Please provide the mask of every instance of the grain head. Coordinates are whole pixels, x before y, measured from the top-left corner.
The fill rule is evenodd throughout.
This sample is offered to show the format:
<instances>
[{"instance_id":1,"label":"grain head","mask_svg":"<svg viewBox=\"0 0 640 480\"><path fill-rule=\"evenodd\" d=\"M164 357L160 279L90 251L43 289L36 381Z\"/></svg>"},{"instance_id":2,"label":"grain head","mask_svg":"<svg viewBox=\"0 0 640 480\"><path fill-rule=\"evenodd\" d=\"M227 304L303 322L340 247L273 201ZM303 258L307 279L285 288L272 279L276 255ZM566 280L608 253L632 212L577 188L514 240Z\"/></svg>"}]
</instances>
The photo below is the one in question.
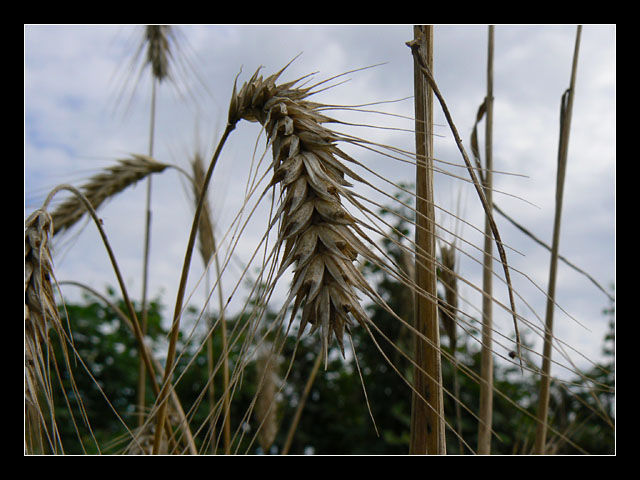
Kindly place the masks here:
<instances>
[{"instance_id":1,"label":"grain head","mask_svg":"<svg viewBox=\"0 0 640 480\"><path fill-rule=\"evenodd\" d=\"M154 77L161 81L169 76L169 68L171 56L170 43L170 37L172 33L170 25L147 25L145 29L145 41L147 49L146 56L146 62L151 68Z\"/></svg>"},{"instance_id":2,"label":"grain head","mask_svg":"<svg viewBox=\"0 0 640 480\"><path fill-rule=\"evenodd\" d=\"M299 334L310 324L312 333L319 330L321 334L322 353L326 360L329 345L335 337L344 354L343 336L345 331L355 321L363 325L369 319L360 304L356 291L368 292L372 290L354 263L359 254L370 259L372 254L361 239L367 237L358 226L356 220L343 205L344 200L350 198L348 176L356 177L343 163L348 156L336 146L339 136L323 125L332 120L319 112L322 105L308 101L312 88L295 88L299 80L279 85L275 84L282 71L263 79L257 71L237 92L235 87L229 110L230 125L241 119L259 122L264 128L272 148L273 160L271 186L280 186L280 203L275 218L280 222L278 240L283 252L278 276L293 264L294 270L288 302L293 302L292 322L298 311L302 310Z\"/></svg>"},{"instance_id":3,"label":"grain head","mask_svg":"<svg viewBox=\"0 0 640 480\"><path fill-rule=\"evenodd\" d=\"M199 219L198 232L198 247L204 263L206 266L210 262L215 251L215 243L210 205L206 198L203 204L203 209ZM195 206L199 199L204 185L205 173L205 169L202 156L198 153L196 153L191 163L193 180L192 185L192 192Z\"/></svg>"},{"instance_id":4,"label":"grain head","mask_svg":"<svg viewBox=\"0 0 640 480\"><path fill-rule=\"evenodd\" d=\"M163 171L169 165L158 162L149 156L134 154L131 158L118 160L116 164L109 167L90 178L85 184L81 186L81 190L96 211L106 200L107 200L151 174ZM76 196L72 196L57 207L51 214L55 234L59 233L69 229L79 221L86 212L86 208Z\"/></svg>"},{"instance_id":5,"label":"grain head","mask_svg":"<svg viewBox=\"0 0 640 480\"><path fill-rule=\"evenodd\" d=\"M39 394L45 394L48 405L52 407L51 400L47 393L50 387L48 366L49 358L49 333L51 329L60 331L62 327L54 297L53 284L54 280L53 263L49 246L50 240L53 234L53 223L50 215L44 209L32 213L25 223L25 325L25 404L27 423L33 426L39 423L38 412L44 408L39 400Z\"/></svg>"}]
</instances>

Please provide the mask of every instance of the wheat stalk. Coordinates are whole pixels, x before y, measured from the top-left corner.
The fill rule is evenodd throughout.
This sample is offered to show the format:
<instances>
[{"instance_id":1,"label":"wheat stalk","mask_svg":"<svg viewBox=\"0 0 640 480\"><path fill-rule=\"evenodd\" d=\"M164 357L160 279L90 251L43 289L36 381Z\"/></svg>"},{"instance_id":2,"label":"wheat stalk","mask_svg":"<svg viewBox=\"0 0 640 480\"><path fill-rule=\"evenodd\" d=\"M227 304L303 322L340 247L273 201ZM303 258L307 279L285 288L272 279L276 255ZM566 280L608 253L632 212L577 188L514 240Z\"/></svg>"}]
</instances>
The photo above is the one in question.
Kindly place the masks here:
<instances>
[{"instance_id":1,"label":"wheat stalk","mask_svg":"<svg viewBox=\"0 0 640 480\"><path fill-rule=\"evenodd\" d=\"M562 208L571 121L581 35L582 25L577 27L569 89L563 93L561 104L560 123L560 134L557 165L556 188L556 198L550 267L545 320L545 331L541 372L541 379L540 394L538 409L538 423L536 431L535 454L545 454L548 417L551 361L553 336L553 319L555 303L555 293Z\"/></svg>"},{"instance_id":2,"label":"wheat stalk","mask_svg":"<svg viewBox=\"0 0 640 480\"><path fill-rule=\"evenodd\" d=\"M488 214L485 218L485 229L483 263L483 290L485 294L482 300L482 339L481 374L483 381L480 386L480 399L479 406L480 416L483 421L479 423L478 432L478 453L482 455L490 455L491 447L491 430L493 410L493 337L492 333L493 327L493 255L491 226ZM489 208L493 207L493 160L492 156L493 146L493 68L494 46L494 26L489 25L488 33L487 86L487 92L484 104L486 109L485 142L485 168L481 180L483 184Z\"/></svg>"},{"instance_id":3,"label":"wheat stalk","mask_svg":"<svg viewBox=\"0 0 640 480\"><path fill-rule=\"evenodd\" d=\"M158 162L149 156L134 153L130 158L118 160L116 164L107 168L90 178L80 189L92 206L96 210L106 201L151 174L161 172L170 165ZM72 196L59 205L51 214L55 235L69 229L74 225L85 215L87 210L77 196Z\"/></svg>"}]
</instances>

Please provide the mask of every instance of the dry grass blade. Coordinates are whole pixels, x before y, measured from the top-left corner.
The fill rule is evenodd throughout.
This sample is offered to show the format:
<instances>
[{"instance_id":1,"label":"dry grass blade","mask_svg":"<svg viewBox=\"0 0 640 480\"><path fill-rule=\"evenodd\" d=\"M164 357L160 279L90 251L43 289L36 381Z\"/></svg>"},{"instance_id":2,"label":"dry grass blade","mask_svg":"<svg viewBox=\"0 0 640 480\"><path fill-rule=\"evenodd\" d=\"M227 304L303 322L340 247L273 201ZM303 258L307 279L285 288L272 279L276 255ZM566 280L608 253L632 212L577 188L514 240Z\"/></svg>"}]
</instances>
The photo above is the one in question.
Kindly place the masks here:
<instances>
[{"instance_id":1,"label":"dry grass blade","mask_svg":"<svg viewBox=\"0 0 640 480\"><path fill-rule=\"evenodd\" d=\"M483 279L482 286L485 293L482 300L482 336L481 373L483 380L480 387L480 398L479 409L482 420L478 428L478 454L489 455L491 450L491 434L490 429L493 419L493 353L492 349L493 339L493 304L492 300L493 292L493 255L491 222L489 217L493 214L491 210L485 217L485 227L483 265ZM481 175L480 181L482 182L489 207L493 206L493 107L494 103L493 90L494 26L490 25L488 29L487 92L483 104L486 111L485 138L485 170ZM479 162L479 154L476 143L475 157Z\"/></svg>"},{"instance_id":2,"label":"dry grass blade","mask_svg":"<svg viewBox=\"0 0 640 480\"><path fill-rule=\"evenodd\" d=\"M162 172L170 165L158 162L152 158L141 154L134 154L131 158L118 160L117 164L109 167L89 179L81 188L82 192L96 210L107 200L151 174ZM86 209L75 195L62 203L52 212L51 216L53 220L54 233L57 234L69 229L79 221L86 214Z\"/></svg>"}]
</instances>

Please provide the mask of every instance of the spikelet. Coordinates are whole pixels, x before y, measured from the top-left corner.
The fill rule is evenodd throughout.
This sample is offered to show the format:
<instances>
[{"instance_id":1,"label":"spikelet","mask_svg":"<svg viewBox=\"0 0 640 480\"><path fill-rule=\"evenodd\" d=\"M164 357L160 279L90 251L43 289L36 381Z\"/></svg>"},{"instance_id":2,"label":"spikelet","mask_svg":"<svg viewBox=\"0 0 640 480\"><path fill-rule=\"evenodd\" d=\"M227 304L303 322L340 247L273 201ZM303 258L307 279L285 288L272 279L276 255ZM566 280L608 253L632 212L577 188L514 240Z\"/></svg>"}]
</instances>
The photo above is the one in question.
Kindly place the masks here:
<instances>
[{"instance_id":1,"label":"spikelet","mask_svg":"<svg viewBox=\"0 0 640 480\"><path fill-rule=\"evenodd\" d=\"M280 222L278 242L284 248L278 276L294 264L294 274L287 303L293 301L292 322L298 310L303 309L299 335L311 324L311 334L320 329L325 366L329 346L334 336L344 354L343 336L345 329L353 325L353 318L361 325L369 320L361 305L356 290L372 294L371 288L354 264L358 254L368 259L376 258L360 238L369 240L359 227L356 220L343 205L343 200L351 198L346 177L359 179L342 161L351 159L335 145L340 136L322 125L333 120L318 112L322 105L305 100L311 93L309 88L294 88L301 79L280 85L275 84L282 71L263 79L257 72L236 92L235 84L229 112L229 121L232 126L240 119L259 122L264 128L272 147L273 159L273 177L270 185L279 185L281 190L281 202L275 216Z\"/></svg>"}]
</instances>

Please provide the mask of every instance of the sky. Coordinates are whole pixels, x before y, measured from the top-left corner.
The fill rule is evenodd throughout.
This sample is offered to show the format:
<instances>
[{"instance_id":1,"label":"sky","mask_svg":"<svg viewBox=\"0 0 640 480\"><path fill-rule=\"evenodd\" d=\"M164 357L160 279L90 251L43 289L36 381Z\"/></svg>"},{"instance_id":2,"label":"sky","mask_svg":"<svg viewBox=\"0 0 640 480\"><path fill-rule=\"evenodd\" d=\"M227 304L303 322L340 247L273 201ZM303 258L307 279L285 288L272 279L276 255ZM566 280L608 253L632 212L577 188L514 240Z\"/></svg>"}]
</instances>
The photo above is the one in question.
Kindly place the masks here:
<instances>
[{"instance_id":1,"label":"sky","mask_svg":"<svg viewBox=\"0 0 640 480\"><path fill-rule=\"evenodd\" d=\"M381 144L413 150L413 60L405 42L413 38L412 25L178 25L173 81L160 84L157 96L154 159L186 168L196 150L209 159L225 125L234 79L241 85L260 67L266 77L296 58L282 75L283 82L314 73L314 82L354 71L329 83L336 86L314 97L327 104L352 105L386 102L366 108L394 114L334 112L339 119L386 128L355 127L341 130ZM78 184L117 159L148 152L150 77L133 61L144 27L133 25L26 25L24 31L24 168L25 216L41 205L48 192L59 183ZM550 245L553 226L560 98L569 85L576 30L574 25L499 25L495 27L493 156L496 169L494 203ZM607 288L615 282L616 90L616 28L611 25L585 25L582 31L563 206L560 253ZM478 107L486 94L487 25L435 25L433 73L467 149ZM184 178L176 169L154 176L150 296L161 296L172 311L194 209ZM608 298L582 275L561 263L558 274L555 326L558 337L577 351L570 355L581 366L588 366L583 357L598 361L608 322L601 311L609 305ZM440 107L435 106L435 163L456 175L435 174L434 193L442 226L461 233L475 246L482 240L474 228L484 228L481 208L464 169L448 165L463 163ZM243 122L236 129L225 146L213 176L210 197L216 221L216 235L222 239L242 206L248 176L264 147L259 126ZM99 212L131 295L140 297L145 187L142 182L110 201ZM495 217L511 264L518 310L539 326L543 323L550 254L499 216ZM57 280L78 280L102 292L117 283L93 224L55 239L54 261ZM415 181L412 165L347 145L346 149L380 176L366 176L381 191L394 194L393 183ZM243 267L261 240L269 205L261 204L240 238L222 288L229 295ZM480 285L479 252L467 245L459 258L460 274L472 283ZM199 260L195 258L188 289L192 303L201 301L206 285ZM496 327L508 337L513 331L511 316L497 308ZM480 305L473 288L461 284L461 294L472 305ZM506 286L499 279L493 283L498 300L507 303ZM63 294L72 300L81 297L77 287L63 286ZM379 192L368 190L371 200L389 203ZM525 338L537 344L537 337L524 328ZM244 294L241 287L233 298L240 304Z\"/></svg>"}]
</instances>

